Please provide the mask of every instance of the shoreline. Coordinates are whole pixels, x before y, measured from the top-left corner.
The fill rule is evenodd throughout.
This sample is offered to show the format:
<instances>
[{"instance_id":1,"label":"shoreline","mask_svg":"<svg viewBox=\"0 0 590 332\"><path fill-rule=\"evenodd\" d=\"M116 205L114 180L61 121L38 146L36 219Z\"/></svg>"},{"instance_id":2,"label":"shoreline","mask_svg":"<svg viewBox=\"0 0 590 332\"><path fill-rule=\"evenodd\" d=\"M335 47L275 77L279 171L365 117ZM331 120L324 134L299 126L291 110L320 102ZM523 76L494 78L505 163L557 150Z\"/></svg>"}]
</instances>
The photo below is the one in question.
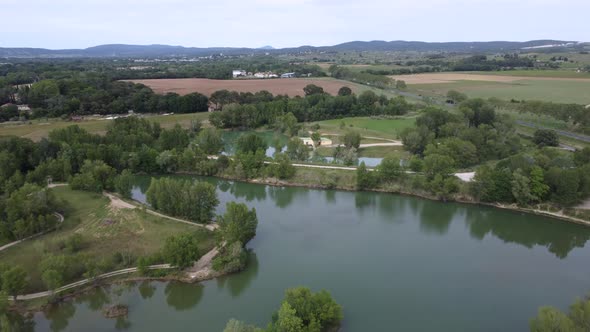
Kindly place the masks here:
<instances>
[{"instance_id":1,"label":"shoreline","mask_svg":"<svg viewBox=\"0 0 590 332\"><path fill-rule=\"evenodd\" d=\"M573 223L583 226L590 227L590 220L582 219L554 212L540 210L528 208L519 207L513 204L507 205L496 203L490 203L458 198L454 198L449 200L441 200L427 194L415 192L397 191L389 191L382 189L376 189L362 190L340 187L329 188L321 185L311 185L281 180L270 179L237 179L226 176L214 175L213 177L221 179L235 181L245 183L267 185L277 187L290 187L314 189L327 190L333 190L349 192L369 192L390 194L413 197L419 198L442 203L448 203L446 202L490 207L508 211L525 213ZM177 175L190 175L203 176L198 174L183 172L178 172Z\"/></svg>"}]
</instances>

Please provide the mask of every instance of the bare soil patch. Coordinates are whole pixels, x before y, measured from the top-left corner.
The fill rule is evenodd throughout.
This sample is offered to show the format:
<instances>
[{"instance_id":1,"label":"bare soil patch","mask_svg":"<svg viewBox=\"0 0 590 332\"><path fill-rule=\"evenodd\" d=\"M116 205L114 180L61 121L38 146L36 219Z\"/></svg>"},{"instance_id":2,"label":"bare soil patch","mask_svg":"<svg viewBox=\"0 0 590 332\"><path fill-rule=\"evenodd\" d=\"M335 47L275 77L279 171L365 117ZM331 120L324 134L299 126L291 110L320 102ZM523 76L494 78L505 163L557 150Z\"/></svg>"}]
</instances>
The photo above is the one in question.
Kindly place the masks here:
<instances>
[{"instance_id":1,"label":"bare soil patch","mask_svg":"<svg viewBox=\"0 0 590 332\"><path fill-rule=\"evenodd\" d=\"M561 81L573 81L590 82L590 79L584 78L570 78L548 77L535 77L513 76L491 75L474 74L464 73L427 73L423 74L399 75L388 76L396 80L402 80L409 84L425 84L452 83L458 81L478 81L504 83L510 83L522 80L538 80Z\"/></svg>"},{"instance_id":2,"label":"bare soil patch","mask_svg":"<svg viewBox=\"0 0 590 332\"><path fill-rule=\"evenodd\" d=\"M191 78L189 79L160 79L130 80L133 82L143 84L149 87L156 93L163 94L171 92L183 95L196 92L209 96L214 92L225 89L230 91L247 92L255 93L264 90L268 91L275 95L304 96L303 89L307 84L314 84L322 87L324 91L332 95L336 95L339 89L344 86L348 86L354 93L358 92L356 86L347 82L329 79L300 78L282 79L263 79L221 80L201 79Z\"/></svg>"}]
</instances>

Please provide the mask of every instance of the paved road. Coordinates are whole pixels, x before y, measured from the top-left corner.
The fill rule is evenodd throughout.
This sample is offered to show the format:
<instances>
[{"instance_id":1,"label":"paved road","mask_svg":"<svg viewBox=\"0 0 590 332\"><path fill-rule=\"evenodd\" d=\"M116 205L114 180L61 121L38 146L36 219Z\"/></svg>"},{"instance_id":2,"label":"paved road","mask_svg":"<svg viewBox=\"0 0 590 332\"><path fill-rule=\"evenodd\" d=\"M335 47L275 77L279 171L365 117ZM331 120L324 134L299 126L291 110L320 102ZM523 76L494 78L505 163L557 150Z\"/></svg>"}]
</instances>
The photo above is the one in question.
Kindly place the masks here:
<instances>
[{"instance_id":1,"label":"paved road","mask_svg":"<svg viewBox=\"0 0 590 332\"><path fill-rule=\"evenodd\" d=\"M529 122L518 120L514 121L520 125L536 129L548 129L553 130L559 134L560 135L568 137L585 142L590 143L590 136L588 136L581 134L574 133L566 131L553 129L542 126Z\"/></svg>"}]
</instances>

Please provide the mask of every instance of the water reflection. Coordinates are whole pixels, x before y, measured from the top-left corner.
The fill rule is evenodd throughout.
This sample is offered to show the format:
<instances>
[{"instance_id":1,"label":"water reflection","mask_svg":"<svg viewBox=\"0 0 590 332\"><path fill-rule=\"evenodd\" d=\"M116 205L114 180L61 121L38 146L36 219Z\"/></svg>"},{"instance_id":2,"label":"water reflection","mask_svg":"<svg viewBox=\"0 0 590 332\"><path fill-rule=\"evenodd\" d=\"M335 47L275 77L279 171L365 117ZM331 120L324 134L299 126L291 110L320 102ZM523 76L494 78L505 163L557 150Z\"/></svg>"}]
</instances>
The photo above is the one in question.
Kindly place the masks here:
<instances>
[{"instance_id":1,"label":"water reflection","mask_svg":"<svg viewBox=\"0 0 590 332\"><path fill-rule=\"evenodd\" d=\"M285 208L292 204L295 197L298 196L306 196L309 194L309 190L306 189L302 190L299 188L280 187L274 186L270 186L272 187L268 187L268 192L270 197L279 208Z\"/></svg>"},{"instance_id":2,"label":"water reflection","mask_svg":"<svg viewBox=\"0 0 590 332\"><path fill-rule=\"evenodd\" d=\"M147 281L142 281L138 288L138 289L141 296L143 300L151 298L155 294L156 288L151 282Z\"/></svg>"},{"instance_id":3,"label":"water reflection","mask_svg":"<svg viewBox=\"0 0 590 332\"><path fill-rule=\"evenodd\" d=\"M439 203L438 205L428 204L426 207L424 203L419 205L420 224L420 228L424 233L437 234L442 235L447 233L450 225L453 220L458 208L456 204Z\"/></svg>"},{"instance_id":4,"label":"water reflection","mask_svg":"<svg viewBox=\"0 0 590 332\"><path fill-rule=\"evenodd\" d=\"M590 232L586 229L582 229L577 225L554 220L544 222L540 222L535 216L523 215L518 213L504 212L507 216L506 218L498 218L497 212L487 209L480 211L473 209L468 209L466 213L467 214L466 223L472 238L483 239L488 233L502 240L506 243L516 243L531 249L535 244L546 248L557 257L561 259L566 258L569 253L575 248L583 248L585 244L590 238Z\"/></svg>"},{"instance_id":5,"label":"water reflection","mask_svg":"<svg viewBox=\"0 0 590 332\"><path fill-rule=\"evenodd\" d=\"M164 292L166 295L166 300L168 305L172 307L178 311L184 311L193 308L198 304L201 299L203 295L203 291L204 287L202 284L189 284L177 282L169 282L166 286Z\"/></svg>"},{"instance_id":6,"label":"water reflection","mask_svg":"<svg viewBox=\"0 0 590 332\"><path fill-rule=\"evenodd\" d=\"M223 288L227 287L231 296L234 298L238 297L241 294L247 289L248 289L251 283L256 277L258 274L259 266L259 262L257 257L255 253L250 251L248 257L247 268L243 271L238 274L220 277L216 279L218 288Z\"/></svg>"},{"instance_id":7,"label":"water reflection","mask_svg":"<svg viewBox=\"0 0 590 332\"><path fill-rule=\"evenodd\" d=\"M69 321L74 315L76 311L76 307L73 302L67 301L57 306L51 306L45 313L45 317L51 322L50 327L51 331L56 332L62 331L66 329L69 323Z\"/></svg>"},{"instance_id":8,"label":"water reflection","mask_svg":"<svg viewBox=\"0 0 590 332\"><path fill-rule=\"evenodd\" d=\"M35 322L31 318L27 318L19 314L9 312L0 316L0 331L13 332L33 332L35 329Z\"/></svg>"},{"instance_id":9,"label":"water reflection","mask_svg":"<svg viewBox=\"0 0 590 332\"><path fill-rule=\"evenodd\" d=\"M110 295L103 287L98 287L90 293L84 294L76 299L76 303L87 303L88 308L93 311L97 311L101 310L107 304L111 302Z\"/></svg>"}]
</instances>

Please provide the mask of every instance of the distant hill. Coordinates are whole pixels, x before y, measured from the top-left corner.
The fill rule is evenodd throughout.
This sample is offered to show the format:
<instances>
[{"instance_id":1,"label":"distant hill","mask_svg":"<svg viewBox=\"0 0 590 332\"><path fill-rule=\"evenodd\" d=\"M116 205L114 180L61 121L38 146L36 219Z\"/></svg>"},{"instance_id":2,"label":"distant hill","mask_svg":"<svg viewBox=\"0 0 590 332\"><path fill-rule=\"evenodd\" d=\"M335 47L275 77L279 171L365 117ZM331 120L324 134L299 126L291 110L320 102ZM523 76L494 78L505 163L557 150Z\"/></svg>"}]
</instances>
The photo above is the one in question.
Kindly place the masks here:
<instances>
[{"instance_id":1,"label":"distant hill","mask_svg":"<svg viewBox=\"0 0 590 332\"><path fill-rule=\"evenodd\" d=\"M397 41L354 41L331 46L316 47L312 46L303 46L292 48L275 49L271 46L265 46L257 49L224 47L203 48L163 45L137 45L115 44L102 45L81 49L52 50L39 48L0 48L0 58L54 58L77 57L128 57L132 58L145 57L203 56L207 56L221 53L230 55L241 54L248 54L260 52L271 52L276 54L285 53L314 52L371 51L400 51L439 52L506 52L527 49L539 49L573 47L579 44L574 41L548 40L535 40L524 42L492 41L488 42L443 42Z\"/></svg>"}]
</instances>

